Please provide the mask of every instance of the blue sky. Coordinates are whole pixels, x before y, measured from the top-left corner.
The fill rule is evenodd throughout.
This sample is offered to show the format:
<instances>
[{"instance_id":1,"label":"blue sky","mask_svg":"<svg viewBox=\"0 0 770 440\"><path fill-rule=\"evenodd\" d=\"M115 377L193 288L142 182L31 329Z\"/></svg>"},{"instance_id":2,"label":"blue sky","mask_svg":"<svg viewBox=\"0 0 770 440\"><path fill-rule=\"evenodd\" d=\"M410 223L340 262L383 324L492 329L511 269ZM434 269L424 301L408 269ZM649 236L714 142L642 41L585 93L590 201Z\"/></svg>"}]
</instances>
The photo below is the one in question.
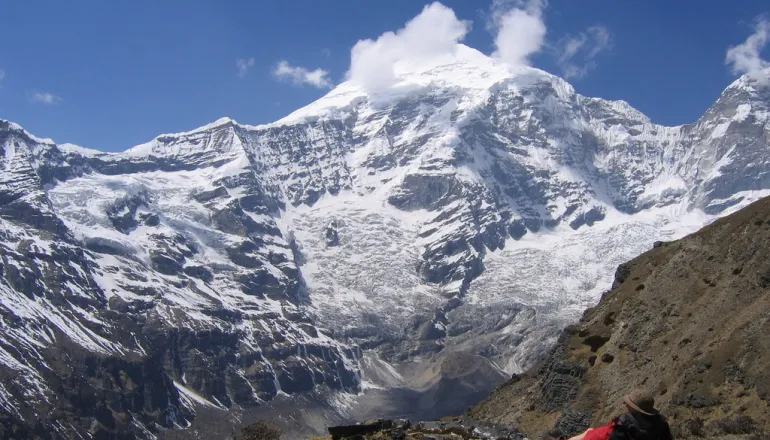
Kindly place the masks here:
<instances>
[{"instance_id":1,"label":"blue sky","mask_svg":"<svg viewBox=\"0 0 770 440\"><path fill-rule=\"evenodd\" d=\"M351 64L351 49L360 39L375 39L384 32L399 30L428 3L410 0L369 1L356 0L108 1L32 1L0 0L3 19L0 28L0 117L17 122L36 135L107 151L118 151L146 141L162 133L185 131L227 116L249 125L272 122L327 93L329 84L342 81ZM673 125L695 121L736 76L725 63L726 51L758 32L757 23L770 9L765 0L673 0L592 1L554 0L539 6L538 19L545 27L545 38L527 59L532 65L562 76L572 67L570 81L581 94L627 101L659 123ZM459 19L473 22L462 42L487 54L495 52L495 13L536 1L444 1ZM758 45L754 54L769 60L768 48ZM274 72L281 61L286 61L281 79ZM571 42L579 48L572 57L567 47Z\"/></svg>"}]
</instances>

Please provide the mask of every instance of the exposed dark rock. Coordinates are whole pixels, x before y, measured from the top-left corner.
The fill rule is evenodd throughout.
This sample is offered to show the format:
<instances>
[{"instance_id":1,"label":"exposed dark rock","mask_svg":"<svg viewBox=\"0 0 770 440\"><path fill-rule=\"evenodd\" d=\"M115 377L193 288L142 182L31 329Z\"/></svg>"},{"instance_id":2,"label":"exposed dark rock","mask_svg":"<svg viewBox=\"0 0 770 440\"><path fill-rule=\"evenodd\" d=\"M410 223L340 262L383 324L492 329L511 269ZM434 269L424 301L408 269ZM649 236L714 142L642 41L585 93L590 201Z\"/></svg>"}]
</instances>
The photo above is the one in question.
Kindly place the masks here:
<instances>
[{"instance_id":1,"label":"exposed dark rock","mask_svg":"<svg viewBox=\"0 0 770 440\"><path fill-rule=\"evenodd\" d=\"M326 227L324 233L327 247L334 247L340 245L338 230L338 224L336 220L332 220Z\"/></svg>"},{"instance_id":2,"label":"exposed dark rock","mask_svg":"<svg viewBox=\"0 0 770 440\"><path fill-rule=\"evenodd\" d=\"M202 266L188 266L183 269L186 275L200 279L205 282L211 282L213 279L213 275L210 270Z\"/></svg>"},{"instance_id":3,"label":"exposed dark rock","mask_svg":"<svg viewBox=\"0 0 770 440\"><path fill-rule=\"evenodd\" d=\"M261 297L266 296L276 299L281 299L290 300L295 303L298 299L299 287L298 281L290 284L284 284L272 273L264 269L257 268L245 274L241 274L236 276L235 280L241 284L241 289L244 293Z\"/></svg>"},{"instance_id":4,"label":"exposed dark rock","mask_svg":"<svg viewBox=\"0 0 770 440\"><path fill-rule=\"evenodd\" d=\"M412 423L407 420L379 420L366 422L354 425L346 425L329 427L328 431L334 440L352 439L369 440L367 439L392 440L421 439L426 440L462 439L475 440L521 440L525 437L513 427L505 425L500 425L458 418L452 420L430 421Z\"/></svg>"},{"instance_id":5,"label":"exposed dark rock","mask_svg":"<svg viewBox=\"0 0 770 440\"><path fill-rule=\"evenodd\" d=\"M264 266L264 258L258 252L260 245L251 240L244 240L236 246L230 247L226 250L230 260L234 263L247 268L255 269Z\"/></svg>"},{"instance_id":6,"label":"exposed dark rock","mask_svg":"<svg viewBox=\"0 0 770 440\"><path fill-rule=\"evenodd\" d=\"M142 221L144 225L152 227L158 226L160 223L160 219L158 215L156 214L150 214L142 213L144 214L139 214L139 217Z\"/></svg>"},{"instance_id":7,"label":"exposed dark rock","mask_svg":"<svg viewBox=\"0 0 770 440\"><path fill-rule=\"evenodd\" d=\"M390 196L388 202L400 209L407 210L427 209L443 201L444 198L450 198L460 196L455 191L461 190L461 187L453 176L441 175L421 175L411 174L406 176L402 184L399 188L399 192Z\"/></svg>"},{"instance_id":8,"label":"exposed dark rock","mask_svg":"<svg viewBox=\"0 0 770 440\"><path fill-rule=\"evenodd\" d=\"M630 275L630 269L626 264L622 264L618 266L615 274L614 281L612 287L614 289L623 284Z\"/></svg>"},{"instance_id":9,"label":"exposed dark rock","mask_svg":"<svg viewBox=\"0 0 770 440\"><path fill-rule=\"evenodd\" d=\"M589 210L582 215L579 216L570 222L570 227L573 229L577 229L584 225L592 226L599 221L604 220L606 214L603 208L595 207Z\"/></svg>"},{"instance_id":10,"label":"exposed dark rock","mask_svg":"<svg viewBox=\"0 0 770 440\"><path fill-rule=\"evenodd\" d=\"M554 425L554 433L558 437L571 437L583 432L591 426L592 420L591 414L582 411L571 409L564 411Z\"/></svg>"},{"instance_id":11,"label":"exposed dark rock","mask_svg":"<svg viewBox=\"0 0 770 440\"><path fill-rule=\"evenodd\" d=\"M147 206L150 201L150 197L149 192L145 189L141 189L134 193L117 200L106 209L107 215L116 229L122 233L127 234L137 227L138 223L136 216L138 208L143 206Z\"/></svg>"},{"instance_id":12,"label":"exposed dark rock","mask_svg":"<svg viewBox=\"0 0 770 440\"><path fill-rule=\"evenodd\" d=\"M760 270L760 271L757 276L757 281L759 286L764 289L770 288L770 269L766 269L764 270Z\"/></svg>"},{"instance_id":13,"label":"exposed dark rock","mask_svg":"<svg viewBox=\"0 0 770 440\"><path fill-rule=\"evenodd\" d=\"M592 352L597 352L599 348L601 348L610 338L606 336L595 335L591 335L583 339L582 343L589 346Z\"/></svg>"},{"instance_id":14,"label":"exposed dark rock","mask_svg":"<svg viewBox=\"0 0 770 440\"><path fill-rule=\"evenodd\" d=\"M281 389L285 392L289 394L299 393L309 391L313 389L315 385L312 373L300 359L291 359L284 360L284 365L278 370L278 380L281 385Z\"/></svg>"},{"instance_id":15,"label":"exposed dark rock","mask_svg":"<svg viewBox=\"0 0 770 440\"><path fill-rule=\"evenodd\" d=\"M611 363L613 362L615 357L611 354L610 353L606 353L602 355L601 360L602 362L607 363Z\"/></svg>"},{"instance_id":16,"label":"exposed dark rock","mask_svg":"<svg viewBox=\"0 0 770 440\"><path fill-rule=\"evenodd\" d=\"M527 228L522 220L516 220L510 223L508 228L508 232L512 238L517 240L523 237L527 232Z\"/></svg>"},{"instance_id":17,"label":"exposed dark rock","mask_svg":"<svg viewBox=\"0 0 770 440\"><path fill-rule=\"evenodd\" d=\"M538 232L541 228L543 226L543 222L541 219L537 218L526 218L524 219L523 220L524 224L528 230L534 232Z\"/></svg>"},{"instance_id":18,"label":"exposed dark rock","mask_svg":"<svg viewBox=\"0 0 770 440\"><path fill-rule=\"evenodd\" d=\"M18 200L7 203L2 203L2 197L0 197L0 218L7 220L15 220L39 230L49 232L61 237L67 230L62 221L51 213L45 212L23 201Z\"/></svg>"},{"instance_id":19,"label":"exposed dark rock","mask_svg":"<svg viewBox=\"0 0 770 440\"><path fill-rule=\"evenodd\" d=\"M228 193L226 187L220 186L210 191L204 191L193 194L192 197L199 202L204 203L212 200L218 198L227 197Z\"/></svg>"},{"instance_id":20,"label":"exposed dark rock","mask_svg":"<svg viewBox=\"0 0 770 440\"><path fill-rule=\"evenodd\" d=\"M244 222L243 216L239 213L237 209L229 208L219 210L215 210L212 216L212 220L218 229L224 232L241 236L247 236L249 231Z\"/></svg>"},{"instance_id":21,"label":"exposed dark rock","mask_svg":"<svg viewBox=\"0 0 770 440\"><path fill-rule=\"evenodd\" d=\"M94 252L115 255L130 255L132 251L129 247L122 243L105 238L99 238L95 239L90 239L84 240L84 245L86 249Z\"/></svg>"},{"instance_id":22,"label":"exposed dark rock","mask_svg":"<svg viewBox=\"0 0 770 440\"><path fill-rule=\"evenodd\" d=\"M380 420L375 422L350 425L346 425L329 427L328 431L334 440L349 438L357 436L361 436L378 432L383 430L392 428L393 422L389 420Z\"/></svg>"},{"instance_id":23,"label":"exposed dark rock","mask_svg":"<svg viewBox=\"0 0 770 440\"><path fill-rule=\"evenodd\" d=\"M150 252L150 257L153 269L167 275L175 275L180 274L183 270L183 260L179 261L173 258L168 254L157 251Z\"/></svg>"}]
</instances>

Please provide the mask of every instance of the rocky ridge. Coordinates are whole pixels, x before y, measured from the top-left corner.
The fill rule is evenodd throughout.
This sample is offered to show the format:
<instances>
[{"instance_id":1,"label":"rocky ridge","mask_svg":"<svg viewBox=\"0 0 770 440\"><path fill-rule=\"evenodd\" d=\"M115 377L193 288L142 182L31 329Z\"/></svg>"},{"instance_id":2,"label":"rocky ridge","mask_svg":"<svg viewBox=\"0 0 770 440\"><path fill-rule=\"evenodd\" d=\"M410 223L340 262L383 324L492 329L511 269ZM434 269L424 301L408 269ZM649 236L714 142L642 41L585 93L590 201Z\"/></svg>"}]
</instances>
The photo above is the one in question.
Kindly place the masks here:
<instances>
[{"instance_id":1,"label":"rocky ridge","mask_svg":"<svg viewBox=\"0 0 770 440\"><path fill-rule=\"evenodd\" d=\"M635 387L646 387L654 391L657 405L669 419L678 437L698 437L769 432L770 422L767 410L770 400L766 378L770 349L766 335L770 321L767 249L770 237L770 199L766 198L681 240L656 244L655 248L618 268L613 289L604 295L598 305L587 310L580 322L563 331L556 345L544 361L523 374L514 376L487 399L469 411L469 417L500 423L513 423L530 437L572 435L592 426L603 424L619 413L621 397Z\"/></svg>"}]
</instances>

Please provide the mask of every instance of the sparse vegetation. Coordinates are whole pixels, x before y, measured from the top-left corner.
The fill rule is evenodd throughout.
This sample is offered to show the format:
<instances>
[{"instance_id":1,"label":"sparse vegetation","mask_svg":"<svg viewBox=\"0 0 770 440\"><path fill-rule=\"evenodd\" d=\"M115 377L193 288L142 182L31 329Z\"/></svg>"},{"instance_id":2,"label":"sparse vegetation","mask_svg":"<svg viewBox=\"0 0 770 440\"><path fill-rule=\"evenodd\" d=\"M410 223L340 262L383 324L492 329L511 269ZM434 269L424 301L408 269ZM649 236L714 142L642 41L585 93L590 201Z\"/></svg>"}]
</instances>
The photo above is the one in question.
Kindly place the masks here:
<instances>
[{"instance_id":1,"label":"sparse vegetation","mask_svg":"<svg viewBox=\"0 0 770 440\"><path fill-rule=\"evenodd\" d=\"M746 415L740 415L736 417L720 420L714 423L714 432L717 434L728 434L732 435L751 434L759 432L761 427L750 417Z\"/></svg>"},{"instance_id":2,"label":"sparse vegetation","mask_svg":"<svg viewBox=\"0 0 770 440\"><path fill-rule=\"evenodd\" d=\"M671 425L672 434L674 438L706 437L706 435L704 419L698 418L694 418L683 421L683 422Z\"/></svg>"},{"instance_id":3,"label":"sparse vegetation","mask_svg":"<svg viewBox=\"0 0 770 440\"><path fill-rule=\"evenodd\" d=\"M635 386L642 385L655 393L656 406L672 421L672 433L676 439L769 440L763 433L770 432L768 372L770 343L766 335L770 328L765 317L769 313L766 300L770 284L761 279L768 270L765 248L770 238L770 199L764 199L737 213L713 223L695 234L655 248L618 268L613 289L604 294L598 305L586 311L580 322L566 329L549 355L519 380L498 388L488 399L468 411L468 417L513 425L533 439L553 437L550 430L567 411L583 411L593 425L611 419L620 408L615 402Z\"/></svg>"},{"instance_id":4,"label":"sparse vegetation","mask_svg":"<svg viewBox=\"0 0 770 440\"><path fill-rule=\"evenodd\" d=\"M277 427L267 422L259 421L242 429L242 436L237 440L280 440L283 432Z\"/></svg>"}]
</instances>

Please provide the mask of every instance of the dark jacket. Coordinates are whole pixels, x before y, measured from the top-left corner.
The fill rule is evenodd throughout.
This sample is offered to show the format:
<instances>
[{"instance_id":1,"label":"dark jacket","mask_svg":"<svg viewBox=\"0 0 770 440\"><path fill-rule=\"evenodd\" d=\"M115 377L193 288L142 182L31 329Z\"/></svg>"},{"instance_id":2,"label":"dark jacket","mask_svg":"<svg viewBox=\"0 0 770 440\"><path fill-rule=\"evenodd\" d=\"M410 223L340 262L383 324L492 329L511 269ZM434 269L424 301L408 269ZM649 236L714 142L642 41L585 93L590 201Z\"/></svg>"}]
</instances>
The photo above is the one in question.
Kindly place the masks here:
<instances>
[{"instance_id":1,"label":"dark jacket","mask_svg":"<svg viewBox=\"0 0 770 440\"><path fill-rule=\"evenodd\" d=\"M611 434L609 440L673 440L668 423L664 417L660 415L649 416L639 413L626 413L615 418L613 422L617 425Z\"/></svg>"}]
</instances>

